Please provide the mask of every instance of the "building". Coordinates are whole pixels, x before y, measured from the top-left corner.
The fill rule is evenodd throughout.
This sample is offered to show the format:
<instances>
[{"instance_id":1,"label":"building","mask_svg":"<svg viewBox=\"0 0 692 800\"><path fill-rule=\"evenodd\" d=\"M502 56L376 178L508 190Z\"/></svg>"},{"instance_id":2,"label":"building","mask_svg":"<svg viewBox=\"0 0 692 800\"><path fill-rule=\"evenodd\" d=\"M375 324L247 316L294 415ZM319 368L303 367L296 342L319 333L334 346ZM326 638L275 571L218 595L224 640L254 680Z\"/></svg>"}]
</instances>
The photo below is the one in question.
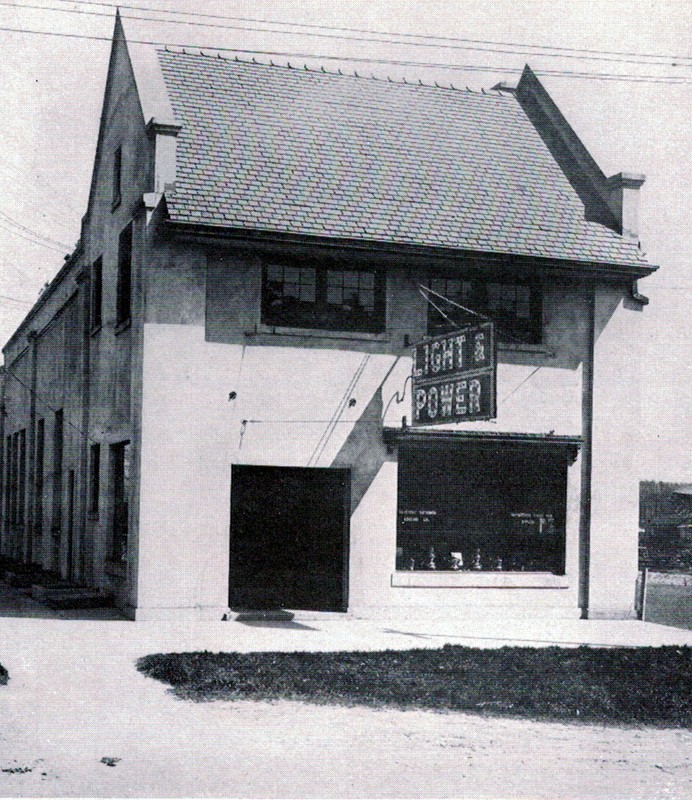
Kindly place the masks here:
<instances>
[{"instance_id":1,"label":"building","mask_svg":"<svg viewBox=\"0 0 692 800\"><path fill-rule=\"evenodd\" d=\"M657 570L687 572L692 571L692 485L688 484L642 481L640 485L640 567Z\"/></svg>"},{"instance_id":2,"label":"building","mask_svg":"<svg viewBox=\"0 0 692 800\"><path fill-rule=\"evenodd\" d=\"M652 271L637 242L637 203L643 176L623 173L606 179L528 66L518 84L478 93L233 60L210 54L128 47L120 19L116 20L89 202L79 245L4 348L2 553L114 593L120 606L138 619L196 616L220 619L230 606L274 606L360 615L506 613L625 618L632 615L637 571L638 483L633 437L639 414L638 360L639 324L645 301L636 283ZM426 337L477 321L480 314L497 324L497 413L493 419L413 426L411 348Z\"/></svg>"}]
</instances>

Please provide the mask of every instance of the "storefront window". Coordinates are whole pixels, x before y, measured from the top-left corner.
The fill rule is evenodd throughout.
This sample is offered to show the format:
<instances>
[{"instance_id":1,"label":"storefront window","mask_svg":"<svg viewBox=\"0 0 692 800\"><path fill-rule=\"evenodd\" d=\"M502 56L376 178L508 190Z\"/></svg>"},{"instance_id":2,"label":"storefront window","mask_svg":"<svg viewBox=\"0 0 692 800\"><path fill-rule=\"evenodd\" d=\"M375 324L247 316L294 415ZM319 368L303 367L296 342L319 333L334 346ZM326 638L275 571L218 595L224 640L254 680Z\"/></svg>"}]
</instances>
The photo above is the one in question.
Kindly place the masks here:
<instances>
[{"instance_id":1,"label":"storefront window","mask_svg":"<svg viewBox=\"0 0 692 800\"><path fill-rule=\"evenodd\" d=\"M404 443L399 446L399 483L396 570L538 571L564 574L566 488L567 466L570 460L566 448L544 446L536 443L487 444L448 441Z\"/></svg>"}]
</instances>

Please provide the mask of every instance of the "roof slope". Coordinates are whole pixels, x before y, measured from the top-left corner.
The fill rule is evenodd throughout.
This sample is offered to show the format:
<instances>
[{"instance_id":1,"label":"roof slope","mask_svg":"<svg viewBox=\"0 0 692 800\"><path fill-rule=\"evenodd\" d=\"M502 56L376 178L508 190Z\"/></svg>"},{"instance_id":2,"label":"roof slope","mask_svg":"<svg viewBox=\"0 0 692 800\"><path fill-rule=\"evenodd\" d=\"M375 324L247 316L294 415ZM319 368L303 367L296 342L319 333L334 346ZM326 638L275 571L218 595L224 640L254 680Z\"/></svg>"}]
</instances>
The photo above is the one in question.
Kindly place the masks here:
<instances>
[{"instance_id":1,"label":"roof slope","mask_svg":"<svg viewBox=\"0 0 692 800\"><path fill-rule=\"evenodd\" d=\"M172 221L308 235L464 249L613 264L647 266L637 246L601 224L585 221L582 203L514 96L494 92L483 94L227 60L218 56L159 50L159 61L175 116L180 124L175 190L166 194Z\"/></svg>"}]
</instances>

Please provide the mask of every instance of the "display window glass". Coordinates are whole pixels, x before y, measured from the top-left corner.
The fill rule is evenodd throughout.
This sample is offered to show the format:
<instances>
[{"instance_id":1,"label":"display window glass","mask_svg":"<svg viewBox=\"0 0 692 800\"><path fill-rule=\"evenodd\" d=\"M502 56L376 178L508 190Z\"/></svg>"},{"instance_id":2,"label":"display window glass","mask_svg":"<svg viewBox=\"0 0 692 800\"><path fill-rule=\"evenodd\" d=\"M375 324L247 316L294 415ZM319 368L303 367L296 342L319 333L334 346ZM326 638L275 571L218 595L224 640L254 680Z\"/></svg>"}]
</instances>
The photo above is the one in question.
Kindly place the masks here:
<instances>
[{"instance_id":1,"label":"display window glass","mask_svg":"<svg viewBox=\"0 0 692 800\"><path fill-rule=\"evenodd\" d=\"M564 574L567 467L571 460L565 447L544 447L539 444L435 443L400 444L396 565L397 570L420 570L542 572Z\"/></svg>"}]
</instances>

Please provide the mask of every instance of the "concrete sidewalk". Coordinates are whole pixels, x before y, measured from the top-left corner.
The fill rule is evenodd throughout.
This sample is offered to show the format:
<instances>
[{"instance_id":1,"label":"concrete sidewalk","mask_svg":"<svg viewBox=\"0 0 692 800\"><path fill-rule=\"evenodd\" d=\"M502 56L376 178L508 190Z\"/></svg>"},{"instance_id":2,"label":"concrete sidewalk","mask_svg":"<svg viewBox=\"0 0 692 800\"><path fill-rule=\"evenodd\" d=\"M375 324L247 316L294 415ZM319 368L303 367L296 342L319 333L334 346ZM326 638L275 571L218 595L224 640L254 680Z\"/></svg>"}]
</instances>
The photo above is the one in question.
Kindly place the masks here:
<instances>
[{"instance_id":1,"label":"concrete sidewalk","mask_svg":"<svg viewBox=\"0 0 692 800\"><path fill-rule=\"evenodd\" d=\"M13 647L23 650L28 641L78 641L85 649L116 646L130 657L163 650L232 650L242 652L276 650L362 650L440 647L446 643L478 647L498 647L510 645L543 646L637 646L692 645L692 631L633 620L582 620L545 617L496 617L489 611L480 616L413 618L401 617L385 620L362 620L345 615L298 612L292 622L181 621L133 622L122 617L115 609L54 610L0 583L0 647L11 652L1 656L10 659Z\"/></svg>"}]
</instances>

